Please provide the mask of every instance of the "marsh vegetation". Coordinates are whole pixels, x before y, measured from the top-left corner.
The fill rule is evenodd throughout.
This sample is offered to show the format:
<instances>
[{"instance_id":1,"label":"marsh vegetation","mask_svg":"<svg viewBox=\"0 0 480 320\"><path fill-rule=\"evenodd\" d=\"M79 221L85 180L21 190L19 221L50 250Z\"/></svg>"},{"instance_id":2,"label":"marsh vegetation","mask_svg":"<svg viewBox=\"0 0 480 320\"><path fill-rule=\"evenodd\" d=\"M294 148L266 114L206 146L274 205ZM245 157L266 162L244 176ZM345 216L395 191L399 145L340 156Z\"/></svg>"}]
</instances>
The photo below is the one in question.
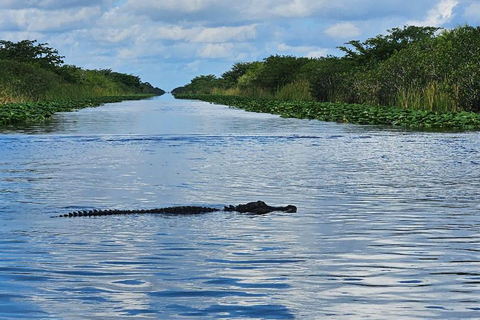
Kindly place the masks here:
<instances>
[{"instance_id":1,"label":"marsh vegetation","mask_svg":"<svg viewBox=\"0 0 480 320\"><path fill-rule=\"evenodd\" d=\"M35 40L24 40L16 43L0 40L0 123L4 123L36 121L47 118L56 111L67 111L84 107L96 105L111 101L117 101L123 98L143 97L163 94L164 90L153 87L149 82L142 82L138 76L115 72L109 69L95 70L88 70L72 65L64 65L64 57L59 55L58 51L50 47L45 43L39 43Z\"/></svg>"},{"instance_id":2,"label":"marsh vegetation","mask_svg":"<svg viewBox=\"0 0 480 320\"><path fill-rule=\"evenodd\" d=\"M264 99L328 102L336 103L335 108L349 104L363 105L364 108L352 106L348 109L358 109L357 119L363 118L362 114L370 113L370 106L393 108L389 109L380 108L376 113L382 114L387 113L402 114L405 110L416 111L407 115L416 119L417 111L425 111L419 114L435 114L434 118L422 123L415 121L407 125L428 127L437 123L440 118L448 118L443 125L448 126L452 116L447 113L480 112L480 27L463 26L452 30L443 30L438 28L409 26L388 30L387 35L380 35L363 41L353 40L338 48L345 54L341 57L328 56L321 58L310 58L274 55L266 58L262 61L236 63L220 77L209 75L196 77L187 85L174 90L173 94L197 94L230 95ZM476 118L463 113L454 117ZM366 122L390 123L390 121L375 120ZM299 111L304 108L304 104L299 104ZM473 127L469 120L466 127ZM395 119L394 123L404 123Z\"/></svg>"}]
</instances>

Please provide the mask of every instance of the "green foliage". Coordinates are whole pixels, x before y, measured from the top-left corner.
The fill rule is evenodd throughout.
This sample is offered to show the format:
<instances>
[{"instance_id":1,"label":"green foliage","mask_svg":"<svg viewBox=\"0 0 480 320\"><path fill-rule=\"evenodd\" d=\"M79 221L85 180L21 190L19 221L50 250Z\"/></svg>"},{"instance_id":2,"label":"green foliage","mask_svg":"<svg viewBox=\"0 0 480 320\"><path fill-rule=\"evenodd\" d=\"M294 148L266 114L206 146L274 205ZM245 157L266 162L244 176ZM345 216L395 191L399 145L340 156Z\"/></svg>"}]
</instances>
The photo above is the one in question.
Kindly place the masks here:
<instances>
[{"instance_id":1,"label":"green foliage","mask_svg":"<svg viewBox=\"0 0 480 320\"><path fill-rule=\"evenodd\" d=\"M48 99L64 98L70 91L76 96L80 94L82 96L123 95L143 93L154 94L164 94L163 90L154 87L150 84L141 82L139 77L131 75L115 72L109 69L99 70L85 70L72 65L63 65L63 56L59 55L57 50L49 47L47 43L39 43L35 40L25 40L15 43L10 41L0 40L0 102L15 101L36 101Z\"/></svg>"},{"instance_id":2,"label":"green foliage","mask_svg":"<svg viewBox=\"0 0 480 320\"><path fill-rule=\"evenodd\" d=\"M48 118L51 112L68 110L84 106L88 106L108 101L125 99L132 95L144 97L154 95L162 95L164 91L149 84L141 82L139 77L131 75L115 72L109 69L99 70L87 70L71 65L63 65L63 57L58 55L58 51L49 47L44 43L39 43L35 40L25 40L15 43L8 41L0 40L0 104L9 104L0 106L0 123L22 122ZM122 98L111 98L117 96ZM15 102L21 104L10 104Z\"/></svg>"},{"instance_id":3,"label":"green foliage","mask_svg":"<svg viewBox=\"0 0 480 320\"><path fill-rule=\"evenodd\" d=\"M43 68L52 68L60 66L63 62L63 56L58 55L58 51L52 48L48 47L48 43L37 43L37 40L25 40L15 43L10 41L0 40L0 60L10 60L38 65Z\"/></svg>"},{"instance_id":4,"label":"green foliage","mask_svg":"<svg viewBox=\"0 0 480 320\"><path fill-rule=\"evenodd\" d=\"M240 76L237 80L237 85L242 89L253 89L255 88L255 84L257 81L264 66L265 65L261 62L253 62L248 65L248 68L243 75Z\"/></svg>"},{"instance_id":5,"label":"green foliage","mask_svg":"<svg viewBox=\"0 0 480 320\"><path fill-rule=\"evenodd\" d=\"M434 37L439 28L429 27L406 26L402 29L396 28L389 30L387 35L379 35L373 38L370 38L363 42L357 40L353 40L346 43L346 44L354 48L349 48L345 46L337 47L346 53L345 58L350 59L361 65L373 65L381 61L388 60L394 53L402 50L408 48L411 44L425 41Z\"/></svg>"},{"instance_id":6,"label":"green foliage","mask_svg":"<svg viewBox=\"0 0 480 320\"><path fill-rule=\"evenodd\" d=\"M354 40L339 48L346 54L342 57L329 57L314 59L275 55L258 62L237 63L219 79L212 75L195 78L190 84L173 93L211 93L234 92L244 96L309 100L305 92L307 86L310 90L310 96L321 102L340 102L393 107L397 106L409 109L433 111L467 111L480 112L480 27L463 26L449 31L433 27L407 27L390 29L386 35L379 35L364 41Z\"/></svg>"},{"instance_id":7,"label":"green foliage","mask_svg":"<svg viewBox=\"0 0 480 320\"><path fill-rule=\"evenodd\" d=\"M93 98L73 99L53 101L32 102L22 103L11 103L0 105L0 124L4 124L29 123L43 121L49 118L56 112L66 112L88 107L96 107L106 103L117 102L125 100L137 100L152 96L150 95L127 95L125 96L102 96Z\"/></svg>"},{"instance_id":8,"label":"green foliage","mask_svg":"<svg viewBox=\"0 0 480 320\"><path fill-rule=\"evenodd\" d=\"M351 61L335 57L330 56L328 57L314 60L305 66L304 69L307 69L307 77L309 80L312 96L319 101L327 101L348 100L346 97L348 96L349 88L346 81L351 73L354 65Z\"/></svg>"},{"instance_id":9,"label":"green foliage","mask_svg":"<svg viewBox=\"0 0 480 320\"><path fill-rule=\"evenodd\" d=\"M369 83L371 88L375 88L376 92L369 92L371 103L387 105L398 105L410 108L433 110L448 110L453 111L460 109L476 112L480 111L480 50L480 28L463 27L449 31L445 31L435 38L416 43L405 49L396 53L389 59L379 64L371 73Z\"/></svg>"},{"instance_id":10,"label":"green foliage","mask_svg":"<svg viewBox=\"0 0 480 320\"><path fill-rule=\"evenodd\" d=\"M53 83L61 81L61 78L54 72L40 68L30 64L13 61L0 60L0 70L3 70L0 74L0 87L6 88L10 88L10 95L21 100L30 100L37 101L45 98L45 96L49 90L53 88Z\"/></svg>"},{"instance_id":11,"label":"green foliage","mask_svg":"<svg viewBox=\"0 0 480 320\"><path fill-rule=\"evenodd\" d=\"M236 86L240 78L240 77L244 76L247 72L253 68L256 63L257 62L250 62L244 63L238 62L240 63L235 63L230 70L222 74L222 78L225 82L226 86L229 88Z\"/></svg>"},{"instance_id":12,"label":"green foliage","mask_svg":"<svg viewBox=\"0 0 480 320\"><path fill-rule=\"evenodd\" d=\"M308 63L310 59L306 58L299 58L291 56L281 56L275 55L264 59L262 68L258 69L258 75L253 83L258 86L272 93L276 93L283 87L288 84L298 80L299 72L304 65Z\"/></svg>"},{"instance_id":13,"label":"green foliage","mask_svg":"<svg viewBox=\"0 0 480 320\"><path fill-rule=\"evenodd\" d=\"M222 87L222 80L213 75L206 75L200 76L193 78L190 83L183 87L183 92L195 93L204 94L211 93L213 89L218 87ZM178 87L177 90L178 93Z\"/></svg>"},{"instance_id":14,"label":"green foliage","mask_svg":"<svg viewBox=\"0 0 480 320\"><path fill-rule=\"evenodd\" d=\"M298 80L294 82L288 84L283 87L276 93L275 98L278 99L283 100L306 101L312 101L313 99L309 89L309 82L304 79L302 80Z\"/></svg>"}]
</instances>

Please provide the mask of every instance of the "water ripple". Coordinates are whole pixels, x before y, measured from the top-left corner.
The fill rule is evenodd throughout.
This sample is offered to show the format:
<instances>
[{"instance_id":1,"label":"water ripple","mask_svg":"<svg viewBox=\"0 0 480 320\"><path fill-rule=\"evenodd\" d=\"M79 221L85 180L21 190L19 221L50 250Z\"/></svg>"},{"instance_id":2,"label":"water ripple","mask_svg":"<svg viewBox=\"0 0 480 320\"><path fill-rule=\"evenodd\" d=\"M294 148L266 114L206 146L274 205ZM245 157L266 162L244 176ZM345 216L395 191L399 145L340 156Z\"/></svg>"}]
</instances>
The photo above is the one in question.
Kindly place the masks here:
<instances>
[{"instance_id":1,"label":"water ripple","mask_svg":"<svg viewBox=\"0 0 480 320\"><path fill-rule=\"evenodd\" d=\"M196 102L152 101L122 103L58 116L47 125L5 130L0 137L0 319L334 319L478 319L480 300L480 221L478 197L480 182L479 133L451 134L419 133L281 118ZM56 215L72 211L97 208L146 208L187 204L219 207L258 200L281 205L294 204L299 208L297 214L275 213L259 216L222 212L193 216L140 215L71 219L49 219Z\"/></svg>"}]
</instances>

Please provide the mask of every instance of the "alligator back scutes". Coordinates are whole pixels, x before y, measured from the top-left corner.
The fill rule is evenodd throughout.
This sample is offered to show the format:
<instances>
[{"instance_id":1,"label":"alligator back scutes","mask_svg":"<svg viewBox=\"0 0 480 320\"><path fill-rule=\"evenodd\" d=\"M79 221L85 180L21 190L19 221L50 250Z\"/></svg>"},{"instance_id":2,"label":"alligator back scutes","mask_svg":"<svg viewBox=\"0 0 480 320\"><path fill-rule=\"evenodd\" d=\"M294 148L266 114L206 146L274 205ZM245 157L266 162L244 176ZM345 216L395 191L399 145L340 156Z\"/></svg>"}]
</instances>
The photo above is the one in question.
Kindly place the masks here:
<instances>
[{"instance_id":1,"label":"alligator back scutes","mask_svg":"<svg viewBox=\"0 0 480 320\"><path fill-rule=\"evenodd\" d=\"M158 213L165 214L199 214L220 211L219 209L215 208L196 206L178 206L176 207L169 207L148 209L130 210L112 209L114 210L88 210L73 212L66 214L60 215L57 217L88 217L101 216L114 215L137 214L154 214Z\"/></svg>"}]
</instances>

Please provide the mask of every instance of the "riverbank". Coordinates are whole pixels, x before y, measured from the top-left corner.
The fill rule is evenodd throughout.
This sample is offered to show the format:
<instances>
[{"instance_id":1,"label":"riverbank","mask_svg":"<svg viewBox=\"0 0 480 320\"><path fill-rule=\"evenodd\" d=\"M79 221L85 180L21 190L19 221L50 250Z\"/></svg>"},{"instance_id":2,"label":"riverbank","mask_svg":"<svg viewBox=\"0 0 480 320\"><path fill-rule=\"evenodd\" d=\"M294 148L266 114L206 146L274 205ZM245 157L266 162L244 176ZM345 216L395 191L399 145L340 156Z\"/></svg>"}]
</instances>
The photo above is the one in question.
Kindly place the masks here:
<instances>
[{"instance_id":1,"label":"riverbank","mask_svg":"<svg viewBox=\"0 0 480 320\"><path fill-rule=\"evenodd\" d=\"M0 125L40 122L49 119L55 112L67 112L89 107L96 107L108 103L118 102L126 100L138 100L152 97L155 95L149 94L137 94L133 95L113 96L102 96L79 99L69 99L54 101L47 101L20 103L16 103L0 104Z\"/></svg>"},{"instance_id":2,"label":"riverbank","mask_svg":"<svg viewBox=\"0 0 480 320\"><path fill-rule=\"evenodd\" d=\"M480 114L469 112L438 112L423 110L414 110L396 107L384 107L355 104L324 102L302 101L291 101L268 99L262 99L234 96L199 94L177 94L174 98L183 99L199 100L217 104L221 104L243 109L247 111L277 114L283 117L306 119L315 119L321 121L358 124L365 125L376 125L395 126L423 130L467 131L472 130L480 130Z\"/></svg>"}]
</instances>

